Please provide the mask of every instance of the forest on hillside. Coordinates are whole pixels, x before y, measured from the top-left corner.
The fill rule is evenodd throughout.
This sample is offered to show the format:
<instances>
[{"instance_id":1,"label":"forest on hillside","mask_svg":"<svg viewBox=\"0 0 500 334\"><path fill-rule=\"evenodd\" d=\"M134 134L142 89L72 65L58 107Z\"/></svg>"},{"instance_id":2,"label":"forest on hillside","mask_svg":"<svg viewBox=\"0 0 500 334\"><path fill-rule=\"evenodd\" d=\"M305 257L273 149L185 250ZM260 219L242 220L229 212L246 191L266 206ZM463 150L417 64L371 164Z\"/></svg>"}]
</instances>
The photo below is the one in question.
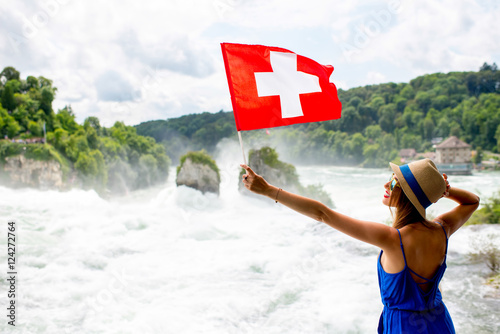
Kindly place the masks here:
<instances>
[{"instance_id":1,"label":"forest on hillside","mask_svg":"<svg viewBox=\"0 0 500 334\"><path fill-rule=\"evenodd\" d=\"M281 155L290 162L361 165L367 167L380 167L397 158L400 149L413 148L420 152L431 151L433 143L453 135L472 145L472 149L490 151L496 153L500 152L500 72L495 64L484 63L477 72L461 72L437 73L420 76L407 83L387 83L337 91L342 104L342 116L339 120L294 125L270 130L268 136L265 130L246 131L243 138L250 146L267 145L278 148ZM136 126L138 134L152 137L163 144L175 164L185 151L204 149L211 153L222 138L237 136L232 112L221 112L193 114L171 119L145 122Z\"/></svg>"},{"instance_id":2,"label":"forest on hillside","mask_svg":"<svg viewBox=\"0 0 500 334\"><path fill-rule=\"evenodd\" d=\"M6 67L0 74L0 157L0 164L4 164L6 157L23 154L28 158L39 160L56 160L61 164L65 179L76 179L77 184L88 188L92 188L102 193L107 192L120 193L165 182L168 174L170 162L163 145L157 144L153 138L138 135L136 129L119 121L109 128L101 126L98 117L88 117L81 126L77 123L72 109L69 105L55 113L51 105L58 89L52 85L52 81L44 77L29 76L25 79L20 79L20 74L14 67Z\"/></svg>"},{"instance_id":3,"label":"forest on hillside","mask_svg":"<svg viewBox=\"0 0 500 334\"><path fill-rule=\"evenodd\" d=\"M473 149L500 153L500 72L495 64L484 63L477 72L436 73L420 76L407 83L387 83L337 91L343 105L342 116L339 120L301 124L267 130L245 131L244 140L249 149L267 146L277 148L283 160L294 163L318 163L359 165L367 167L380 167L397 158L400 148L413 148L420 152L430 151L434 143L453 134L471 145ZM49 78L29 76L23 79L14 67L5 67L0 75L0 164L6 163L4 158L22 153L34 159L59 161L67 178L76 179L85 186L101 191L122 192L161 183L166 180L171 160L177 165L179 157L188 151L204 149L212 154L222 138L236 138L234 118L230 111L186 115L178 118L145 122L133 127L117 122L110 128L101 126L98 117L89 117L81 124L77 124L71 105L55 112L51 106L58 90ZM47 144L26 142L39 141L46 137Z\"/></svg>"}]
</instances>

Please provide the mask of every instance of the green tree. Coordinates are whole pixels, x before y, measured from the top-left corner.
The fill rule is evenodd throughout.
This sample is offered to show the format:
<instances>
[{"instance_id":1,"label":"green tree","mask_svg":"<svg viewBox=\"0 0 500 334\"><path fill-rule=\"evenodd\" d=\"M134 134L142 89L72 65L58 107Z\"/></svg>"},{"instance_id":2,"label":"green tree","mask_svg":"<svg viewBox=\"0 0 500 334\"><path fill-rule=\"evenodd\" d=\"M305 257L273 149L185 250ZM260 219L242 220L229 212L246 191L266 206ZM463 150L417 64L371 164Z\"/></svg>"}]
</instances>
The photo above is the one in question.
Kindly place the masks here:
<instances>
[{"instance_id":1,"label":"green tree","mask_svg":"<svg viewBox=\"0 0 500 334\"><path fill-rule=\"evenodd\" d=\"M74 133L81 127L76 123L75 119L75 116L70 106L67 106L62 109L55 115L54 122L54 128L61 128L65 130L70 134Z\"/></svg>"},{"instance_id":2,"label":"green tree","mask_svg":"<svg viewBox=\"0 0 500 334\"><path fill-rule=\"evenodd\" d=\"M6 134L9 138L13 138L17 136L21 130L21 128L17 121L12 117L9 116L7 119L6 126Z\"/></svg>"},{"instance_id":3,"label":"green tree","mask_svg":"<svg viewBox=\"0 0 500 334\"><path fill-rule=\"evenodd\" d=\"M451 105L450 100L448 96L444 95L439 95L431 100L431 104L432 108L436 109L436 110L440 111Z\"/></svg>"},{"instance_id":4,"label":"green tree","mask_svg":"<svg viewBox=\"0 0 500 334\"><path fill-rule=\"evenodd\" d=\"M96 130L92 127L89 127L85 130L87 141L89 148L94 150L98 148L99 146L99 137Z\"/></svg>"},{"instance_id":5,"label":"green tree","mask_svg":"<svg viewBox=\"0 0 500 334\"><path fill-rule=\"evenodd\" d=\"M158 176L158 162L156 158L151 154L145 154L140 157L139 162L140 169L138 182L149 186L156 183Z\"/></svg>"},{"instance_id":6,"label":"green tree","mask_svg":"<svg viewBox=\"0 0 500 334\"><path fill-rule=\"evenodd\" d=\"M28 129L31 134L36 137L38 137L42 136L42 132L43 130L42 128L37 122L33 121L29 121L28 125Z\"/></svg>"},{"instance_id":7,"label":"green tree","mask_svg":"<svg viewBox=\"0 0 500 334\"><path fill-rule=\"evenodd\" d=\"M380 117L379 120L379 124L383 131L388 132L393 132L394 128L395 128L394 123L394 121L396 117L396 106L393 104L389 104L382 106L379 110Z\"/></svg>"},{"instance_id":8,"label":"green tree","mask_svg":"<svg viewBox=\"0 0 500 334\"><path fill-rule=\"evenodd\" d=\"M97 170L96 171L93 181L97 187L103 189L105 186L107 182L107 168L105 160L103 154L98 150L91 150L89 154L89 157L93 159L95 162Z\"/></svg>"},{"instance_id":9,"label":"green tree","mask_svg":"<svg viewBox=\"0 0 500 334\"><path fill-rule=\"evenodd\" d=\"M55 147L59 150L63 152L65 151L66 140L67 141L69 137L69 135L67 131L61 128L57 128L53 133L51 131L52 136L51 134L50 138L53 138L53 141L49 140L52 144ZM49 134L48 137L49 138Z\"/></svg>"},{"instance_id":10,"label":"green tree","mask_svg":"<svg viewBox=\"0 0 500 334\"><path fill-rule=\"evenodd\" d=\"M38 89L39 85L38 80L36 77L32 76L28 76L26 80L26 90L30 90L31 89L35 90Z\"/></svg>"},{"instance_id":11,"label":"green tree","mask_svg":"<svg viewBox=\"0 0 500 334\"><path fill-rule=\"evenodd\" d=\"M382 130L380 126L378 125L371 125L365 128L365 137L370 140L374 141L380 138L382 134Z\"/></svg>"},{"instance_id":12,"label":"green tree","mask_svg":"<svg viewBox=\"0 0 500 334\"><path fill-rule=\"evenodd\" d=\"M481 72L488 71L492 71L494 72L498 70L496 63L494 63L491 65L485 62L480 68L479 71Z\"/></svg>"},{"instance_id":13,"label":"green tree","mask_svg":"<svg viewBox=\"0 0 500 334\"><path fill-rule=\"evenodd\" d=\"M497 145L497 147L500 151L500 124L499 126L498 124L497 129L495 133L495 137Z\"/></svg>"},{"instance_id":14,"label":"green tree","mask_svg":"<svg viewBox=\"0 0 500 334\"><path fill-rule=\"evenodd\" d=\"M357 96L353 96L349 101L348 104L356 109L357 109L362 102L363 102L361 98Z\"/></svg>"},{"instance_id":15,"label":"green tree","mask_svg":"<svg viewBox=\"0 0 500 334\"><path fill-rule=\"evenodd\" d=\"M13 111L16 107L16 102L14 96L14 90L13 86L12 81L8 81L5 85L1 95L1 97L0 101L3 107L7 109L9 111Z\"/></svg>"},{"instance_id":16,"label":"green tree","mask_svg":"<svg viewBox=\"0 0 500 334\"><path fill-rule=\"evenodd\" d=\"M481 163L483 159L483 149L481 147L477 147L476 149L476 153L473 158L474 165L475 164L481 164Z\"/></svg>"},{"instance_id":17,"label":"green tree","mask_svg":"<svg viewBox=\"0 0 500 334\"><path fill-rule=\"evenodd\" d=\"M385 105L385 101L382 97L378 96L375 96L375 98L374 96L369 104L369 106L373 108L374 110L378 111L381 106Z\"/></svg>"},{"instance_id":18,"label":"green tree","mask_svg":"<svg viewBox=\"0 0 500 334\"><path fill-rule=\"evenodd\" d=\"M362 126L362 120L359 114L354 107L350 106L343 110L343 114L339 121L340 125L340 130L351 134L357 132L362 131L363 127Z\"/></svg>"},{"instance_id":19,"label":"green tree","mask_svg":"<svg viewBox=\"0 0 500 334\"><path fill-rule=\"evenodd\" d=\"M400 95L404 98L408 100L410 100L414 98L415 96L415 92L412 86L410 85L405 85L405 86L401 91Z\"/></svg>"},{"instance_id":20,"label":"green tree","mask_svg":"<svg viewBox=\"0 0 500 334\"><path fill-rule=\"evenodd\" d=\"M101 135L101 127L100 122L98 118L94 116L89 116L91 117L87 117L84 121L84 125L83 125L85 129L89 128L89 127L94 129L98 135Z\"/></svg>"},{"instance_id":21,"label":"green tree","mask_svg":"<svg viewBox=\"0 0 500 334\"><path fill-rule=\"evenodd\" d=\"M426 117L423 122L424 138L427 140L431 140L433 137L434 132L435 128L435 125L431 117Z\"/></svg>"},{"instance_id":22,"label":"green tree","mask_svg":"<svg viewBox=\"0 0 500 334\"><path fill-rule=\"evenodd\" d=\"M84 152L79 152L77 160L74 165L75 169L79 172L85 177L91 177L97 175L98 171L98 167L97 162L94 157L91 156Z\"/></svg>"},{"instance_id":23,"label":"green tree","mask_svg":"<svg viewBox=\"0 0 500 334\"><path fill-rule=\"evenodd\" d=\"M422 142L421 137L413 134L408 133L404 133L401 139L401 148L413 148L418 151L419 151L422 144Z\"/></svg>"},{"instance_id":24,"label":"green tree","mask_svg":"<svg viewBox=\"0 0 500 334\"><path fill-rule=\"evenodd\" d=\"M363 152L364 146L366 142L366 138L360 133L355 133L350 140L346 141L345 145L344 145L343 149L345 153L344 155L350 160L355 163L359 163L363 161Z\"/></svg>"},{"instance_id":25,"label":"green tree","mask_svg":"<svg viewBox=\"0 0 500 334\"><path fill-rule=\"evenodd\" d=\"M0 74L0 79L2 79L8 82L8 81L13 80L20 80L20 72L18 72L15 68L11 67L5 67Z\"/></svg>"},{"instance_id":26,"label":"green tree","mask_svg":"<svg viewBox=\"0 0 500 334\"><path fill-rule=\"evenodd\" d=\"M40 90L40 108L44 111L46 115L50 115L53 113L52 104L53 101L55 97L55 93L56 89L51 87L52 86L43 86Z\"/></svg>"},{"instance_id":27,"label":"green tree","mask_svg":"<svg viewBox=\"0 0 500 334\"><path fill-rule=\"evenodd\" d=\"M420 109L425 113L428 111L432 103L431 97L427 92L421 91L417 93L415 97L415 100Z\"/></svg>"},{"instance_id":28,"label":"green tree","mask_svg":"<svg viewBox=\"0 0 500 334\"><path fill-rule=\"evenodd\" d=\"M367 167L377 167L377 163L378 157L380 153L380 145L376 144L369 144L371 145L366 145L363 150L363 155L365 159L363 165Z\"/></svg>"}]
</instances>

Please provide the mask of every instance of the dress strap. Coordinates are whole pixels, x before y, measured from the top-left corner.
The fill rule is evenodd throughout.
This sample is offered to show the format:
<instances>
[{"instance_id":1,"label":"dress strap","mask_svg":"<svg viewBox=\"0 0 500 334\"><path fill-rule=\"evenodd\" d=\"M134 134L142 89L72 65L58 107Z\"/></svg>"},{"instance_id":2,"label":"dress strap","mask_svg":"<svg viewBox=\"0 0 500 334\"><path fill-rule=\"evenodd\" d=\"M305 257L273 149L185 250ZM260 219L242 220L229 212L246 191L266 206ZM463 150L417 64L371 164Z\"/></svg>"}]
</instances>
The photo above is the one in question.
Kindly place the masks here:
<instances>
[{"instance_id":1,"label":"dress strap","mask_svg":"<svg viewBox=\"0 0 500 334\"><path fill-rule=\"evenodd\" d=\"M407 264L404 250L401 236L400 231L397 229L399 235L400 241L400 245L404 259L405 263L405 267L407 267Z\"/></svg>"},{"instance_id":2,"label":"dress strap","mask_svg":"<svg viewBox=\"0 0 500 334\"><path fill-rule=\"evenodd\" d=\"M446 231L444 227L440 222L436 221L436 223L438 223L441 227L442 228L446 238L448 241L448 237Z\"/></svg>"},{"instance_id":3,"label":"dress strap","mask_svg":"<svg viewBox=\"0 0 500 334\"><path fill-rule=\"evenodd\" d=\"M448 236L444 227L440 222L436 221L441 227L442 228L446 238L446 243L445 258L447 254L448 244Z\"/></svg>"},{"instance_id":4,"label":"dress strap","mask_svg":"<svg viewBox=\"0 0 500 334\"><path fill-rule=\"evenodd\" d=\"M434 277L430 279L427 278L420 275L414 271L410 268L408 267L409 270L414 274L420 278L426 281L427 282L414 282L417 284L427 284L434 281L435 279L435 277Z\"/></svg>"}]
</instances>

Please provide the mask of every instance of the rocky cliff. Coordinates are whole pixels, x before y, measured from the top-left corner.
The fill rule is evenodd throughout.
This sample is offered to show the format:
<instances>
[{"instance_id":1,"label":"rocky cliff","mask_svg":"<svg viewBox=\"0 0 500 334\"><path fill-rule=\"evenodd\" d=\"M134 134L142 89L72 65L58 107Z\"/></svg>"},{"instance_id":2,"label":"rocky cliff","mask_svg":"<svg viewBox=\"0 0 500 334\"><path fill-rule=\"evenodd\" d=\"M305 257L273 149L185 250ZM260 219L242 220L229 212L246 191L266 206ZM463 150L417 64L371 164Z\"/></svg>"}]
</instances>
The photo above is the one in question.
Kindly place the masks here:
<instances>
[{"instance_id":1,"label":"rocky cliff","mask_svg":"<svg viewBox=\"0 0 500 334\"><path fill-rule=\"evenodd\" d=\"M27 158L23 155L18 155L5 158L5 163L2 170L0 171L2 182L3 184L14 187L33 187L43 189L60 189L64 188L62 167L58 162L53 160L45 161L41 161Z\"/></svg>"},{"instance_id":2,"label":"rocky cliff","mask_svg":"<svg viewBox=\"0 0 500 334\"><path fill-rule=\"evenodd\" d=\"M209 164L203 162L206 157L202 159L198 159L198 155L205 153L196 152L192 152L181 159L182 162L177 174L176 182L177 186L184 185L202 191L203 193L208 192L219 194L219 189L220 179L218 171Z\"/></svg>"},{"instance_id":3,"label":"rocky cliff","mask_svg":"<svg viewBox=\"0 0 500 334\"><path fill-rule=\"evenodd\" d=\"M262 176L268 183L295 193L299 193L298 184L298 177L294 166L280 161L276 152L272 148L264 147L258 150L251 150L249 153L249 165L255 173ZM244 185L241 181L239 184L239 190L244 192L242 193L246 195L253 195L253 193L246 191L242 191L245 189Z\"/></svg>"},{"instance_id":4,"label":"rocky cliff","mask_svg":"<svg viewBox=\"0 0 500 334\"><path fill-rule=\"evenodd\" d=\"M297 194L317 200L332 208L334 205L328 193L323 190L323 186L321 184L304 186L299 182L299 177L295 167L291 164L283 162L278 159L278 153L273 149L269 147L264 147L258 150L251 150L249 153L249 165L255 173L262 176L269 183L275 186ZM239 182L238 186L240 191L245 195L262 198L263 197L246 190L243 183ZM244 171L242 170L240 177L243 175Z\"/></svg>"}]
</instances>

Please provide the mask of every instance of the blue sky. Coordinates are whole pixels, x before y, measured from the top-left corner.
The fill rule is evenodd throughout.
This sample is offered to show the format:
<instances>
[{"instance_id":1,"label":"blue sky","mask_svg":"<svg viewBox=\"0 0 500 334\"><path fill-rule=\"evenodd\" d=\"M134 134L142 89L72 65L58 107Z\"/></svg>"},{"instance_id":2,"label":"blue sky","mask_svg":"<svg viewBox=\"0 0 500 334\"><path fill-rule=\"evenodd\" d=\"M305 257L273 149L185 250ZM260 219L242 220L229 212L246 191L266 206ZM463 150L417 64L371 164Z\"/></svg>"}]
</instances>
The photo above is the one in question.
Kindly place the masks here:
<instances>
[{"instance_id":1,"label":"blue sky","mask_svg":"<svg viewBox=\"0 0 500 334\"><path fill-rule=\"evenodd\" d=\"M231 110L230 99L220 49L220 42L259 44L282 47L335 68L330 80L342 89L386 82L407 82L416 76L428 73L477 70L484 62L500 64L500 30L498 24L500 8L497 0L434 0L342 1L312 0L306 1L284 0L211 0L123 1L31 0L9 2L2 0L4 4L0 17L0 67L12 66L21 72L22 77L42 75L53 80L58 91L54 106L57 110L70 103L80 123L88 116L98 116L107 127L119 120L132 125L148 120L162 119L206 111Z\"/></svg>"}]
</instances>

